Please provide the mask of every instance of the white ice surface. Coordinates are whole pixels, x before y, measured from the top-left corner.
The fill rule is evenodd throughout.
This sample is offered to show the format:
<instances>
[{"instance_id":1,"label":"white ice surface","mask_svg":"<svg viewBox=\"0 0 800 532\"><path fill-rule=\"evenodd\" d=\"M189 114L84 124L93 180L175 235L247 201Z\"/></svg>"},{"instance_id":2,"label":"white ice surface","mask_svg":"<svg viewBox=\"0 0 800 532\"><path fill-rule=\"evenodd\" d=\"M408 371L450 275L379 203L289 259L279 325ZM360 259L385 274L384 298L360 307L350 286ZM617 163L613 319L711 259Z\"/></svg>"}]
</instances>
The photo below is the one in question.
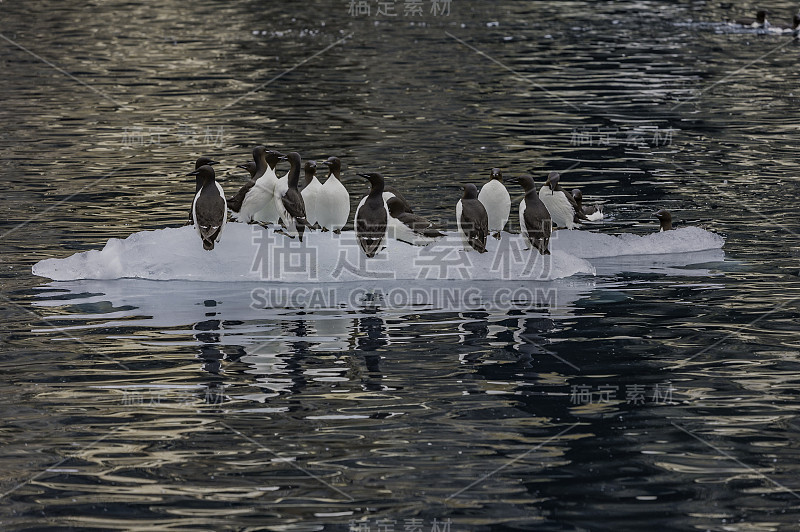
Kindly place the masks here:
<instances>
[{"instance_id":1,"label":"white ice surface","mask_svg":"<svg viewBox=\"0 0 800 532\"><path fill-rule=\"evenodd\" d=\"M672 231L641 236L626 234L615 236L582 230L560 230L555 232L550 245L552 255L543 257L526 248L520 236L503 232L501 241L490 237L487 244L489 253L463 252L461 240L455 233L429 246L421 247L390 240L387 249L368 260L358 246L353 232L333 233L307 232L302 243L256 225L229 223L222 239L213 251L205 251L192 226L135 233L124 239L110 239L102 250L83 252L61 259L44 259L33 266L33 274L59 281L132 278L155 280L177 280L222 282L251 281L324 283L361 281L365 279L387 281L410 280L552 280L579 274L595 274L595 268L587 259L627 256L636 256L638 263L648 262L648 256L717 250L721 261L723 237L696 227L687 227Z\"/></svg>"}]
</instances>

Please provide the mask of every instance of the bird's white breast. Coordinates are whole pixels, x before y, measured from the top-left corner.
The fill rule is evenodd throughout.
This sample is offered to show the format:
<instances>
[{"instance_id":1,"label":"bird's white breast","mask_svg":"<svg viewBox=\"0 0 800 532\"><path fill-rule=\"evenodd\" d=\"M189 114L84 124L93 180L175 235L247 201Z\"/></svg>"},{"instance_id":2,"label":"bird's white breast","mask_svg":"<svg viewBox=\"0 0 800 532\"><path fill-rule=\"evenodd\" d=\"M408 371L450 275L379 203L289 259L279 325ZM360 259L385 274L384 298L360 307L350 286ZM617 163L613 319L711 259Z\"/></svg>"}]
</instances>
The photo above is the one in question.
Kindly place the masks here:
<instances>
[{"instance_id":1,"label":"bird's white breast","mask_svg":"<svg viewBox=\"0 0 800 532\"><path fill-rule=\"evenodd\" d=\"M564 192L559 190L553 193L549 186L544 185L539 192L539 197L545 205L551 216L552 221L559 227L566 227L570 230L577 226L574 221L575 211L572 205L566 197Z\"/></svg>"},{"instance_id":2,"label":"bird's white breast","mask_svg":"<svg viewBox=\"0 0 800 532\"><path fill-rule=\"evenodd\" d=\"M479 201L484 205L488 215L488 229L493 232L502 230L508 221L511 207L511 199L509 194L503 183L494 179L484 184L478 196Z\"/></svg>"}]
</instances>

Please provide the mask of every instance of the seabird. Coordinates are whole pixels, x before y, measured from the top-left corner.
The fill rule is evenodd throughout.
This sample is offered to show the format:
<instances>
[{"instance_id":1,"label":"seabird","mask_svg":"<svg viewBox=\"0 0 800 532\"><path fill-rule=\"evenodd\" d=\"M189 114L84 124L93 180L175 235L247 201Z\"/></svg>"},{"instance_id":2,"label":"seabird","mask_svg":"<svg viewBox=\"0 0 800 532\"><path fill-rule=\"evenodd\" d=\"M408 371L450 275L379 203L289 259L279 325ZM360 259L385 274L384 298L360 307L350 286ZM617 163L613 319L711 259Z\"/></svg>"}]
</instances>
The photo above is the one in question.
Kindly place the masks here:
<instances>
[{"instance_id":1,"label":"seabird","mask_svg":"<svg viewBox=\"0 0 800 532\"><path fill-rule=\"evenodd\" d=\"M320 192L322 185L316 176L316 172L317 166L315 161L306 161L304 168L305 174L305 185L301 193L304 201L306 212L306 218L309 224L313 226L317 224L317 205Z\"/></svg>"},{"instance_id":2,"label":"seabird","mask_svg":"<svg viewBox=\"0 0 800 532\"><path fill-rule=\"evenodd\" d=\"M267 168L261 180L265 189L271 198L254 216L254 220L261 223L273 224L277 224L279 220L279 214L275 206L274 198L275 188L278 186L279 180L276 173L276 167L283 154L274 150L267 150L266 156ZM288 174L282 178L285 183Z\"/></svg>"},{"instance_id":3,"label":"seabird","mask_svg":"<svg viewBox=\"0 0 800 532\"><path fill-rule=\"evenodd\" d=\"M579 209L575 199L560 186L560 174L554 171L549 174L545 183L539 191L539 197L547 208L556 227L565 227L569 229L574 229L577 225L576 219L581 220L587 220L586 215Z\"/></svg>"},{"instance_id":4,"label":"seabird","mask_svg":"<svg viewBox=\"0 0 800 532\"><path fill-rule=\"evenodd\" d=\"M401 203L405 212L413 214L413 209L404 197L395 187L391 186L385 186L383 196L385 201L388 201L388 198L394 197L398 199Z\"/></svg>"},{"instance_id":5,"label":"seabird","mask_svg":"<svg viewBox=\"0 0 800 532\"><path fill-rule=\"evenodd\" d=\"M276 208L289 236L297 235L302 243L304 229L308 225L303 197L298 189L298 185L300 176L301 158L297 152L292 152L282 158L282 160L288 160L291 166L287 180L283 182L279 182L275 190L274 199Z\"/></svg>"},{"instance_id":6,"label":"seabird","mask_svg":"<svg viewBox=\"0 0 800 532\"><path fill-rule=\"evenodd\" d=\"M502 171L498 168L492 168L490 176L490 181L483 185L478 196L478 198L485 208L488 215L488 227L490 231L496 239L500 239L500 233L508 221L511 207L511 199L509 194L503 183Z\"/></svg>"},{"instance_id":7,"label":"seabird","mask_svg":"<svg viewBox=\"0 0 800 532\"><path fill-rule=\"evenodd\" d=\"M468 184L463 186L464 191L462 197L458 202L456 206L456 218L458 231L461 234L465 250L472 248L481 253L487 252L486 242L489 231L488 228L488 215L484 206L478 199L478 192L475 184Z\"/></svg>"},{"instance_id":8,"label":"seabird","mask_svg":"<svg viewBox=\"0 0 800 532\"><path fill-rule=\"evenodd\" d=\"M384 185L384 177L378 173L359 173L358 175L368 180L371 185L370 193L357 210L354 223L357 238L360 246L368 258L373 258L383 247L386 240L387 232L388 215L385 203L383 199Z\"/></svg>"},{"instance_id":9,"label":"seabird","mask_svg":"<svg viewBox=\"0 0 800 532\"><path fill-rule=\"evenodd\" d=\"M256 214L268 204L273 205L274 185L270 186L268 171L270 162L276 164L280 154L268 150L263 146L256 146L253 150L253 157L256 170L251 180L240 189L236 195L228 199L228 205L233 212L232 220L248 223L256 221Z\"/></svg>"},{"instance_id":10,"label":"seabird","mask_svg":"<svg viewBox=\"0 0 800 532\"><path fill-rule=\"evenodd\" d=\"M205 165L186 175L193 175L200 179L202 183L200 189L195 196L192 206L192 212L195 228L202 241L205 250L213 250L215 243L219 241L226 222L227 206L223 189L215 179L215 173L211 165Z\"/></svg>"},{"instance_id":11,"label":"seabird","mask_svg":"<svg viewBox=\"0 0 800 532\"><path fill-rule=\"evenodd\" d=\"M194 169L197 170L201 167L205 165L209 165L209 166L220 163L208 157L202 156L196 160ZM195 195L197 194L202 186L202 180L198 175L196 178L196 186ZM193 213L190 207L190 214L188 222L184 225L194 225Z\"/></svg>"},{"instance_id":12,"label":"seabird","mask_svg":"<svg viewBox=\"0 0 800 532\"><path fill-rule=\"evenodd\" d=\"M339 233L347 223L350 211L350 201L349 194L344 186L340 181L341 161L336 157L331 157L322 163L329 167L329 174L326 181L321 186L317 204L317 221L324 231L329 230Z\"/></svg>"},{"instance_id":13,"label":"seabird","mask_svg":"<svg viewBox=\"0 0 800 532\"><path fill-rule=\"evenodd\" d=\"M446 236L434 228L432 222L420 216L406 211L406 205L402 200L394 196L385 201L389 213L388 224L388 234L398 240L414 245L426 245L438 238Z\"/></svg>"},{"instance_id":14,"label":"seabird","mask_svg":"<svg viewBox=\"0 0 800 532\"><path fill-rule=\"evenodd\" d=\"M600 204L592 206L591 205L585 206L582 203L582 191L576 188L571 191L573 197L579 208L587 218L590 221L597 221L603 219L604 215Z\"/></svg>"},{"instance_id":15,"label":"seabird","mask_svg":"<svg viewBox=\"0 0 800 532\"><path fill-rule=\"evenodd\" d=\"M737 20L735 23L743 27L754 28L765 28L769 27L769 23L766 19L766 10L759 10L756 15L756 19L747 19Z\"/></svg>"},{"instance_id":16,"label":"seabird","mask_svg":"<svg viewBox=\"0 0 800 532\"><path fill-rule=\"evenodd\" d=\"M550 213L545 205L538 196L532 176L526 174L519 177L518 181L525 191L525 196L519 204L519 222L522 234L525 240L542 255L549 255L549 241L552 231L552 222Z\"/></svg>"},{"instance_id":17,"label":"seabird","mask_svg":"<svg viewBox=\"0 0 800 532\"><path fill-rule=\"evenodd\" d=\"M255 177L257 171L257 167L254 161L250 161L250 162L243 164L237 165L237 168L240 168L246 170L249 174L251 179Z\"/></svg>"},{"instance_id":18,"label":"seabird","mask_svg":"<svg viewBox=\"0 0 800 532\"><path fill-rule=\"evenodd\" d=\"M672 224L672 219L671 214L667 209L662 209L653 214L660 222L660 232L671 230L673 229Z\"/></svg>"}]
</instances>

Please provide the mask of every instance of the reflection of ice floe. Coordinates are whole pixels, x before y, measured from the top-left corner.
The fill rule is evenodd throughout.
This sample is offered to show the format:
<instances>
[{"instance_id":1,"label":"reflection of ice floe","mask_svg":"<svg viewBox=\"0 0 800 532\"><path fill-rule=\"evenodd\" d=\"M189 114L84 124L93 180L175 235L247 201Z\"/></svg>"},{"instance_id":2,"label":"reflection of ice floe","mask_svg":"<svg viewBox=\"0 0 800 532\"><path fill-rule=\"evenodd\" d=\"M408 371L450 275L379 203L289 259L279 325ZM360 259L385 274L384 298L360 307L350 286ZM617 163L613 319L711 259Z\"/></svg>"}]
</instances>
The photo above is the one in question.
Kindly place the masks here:
<instances>
[{"instance_id":1,"label":"reflection of ice floe","mask_svg":"<svg viewBox=\"0 0 800 532\"><path fill-rule=\"evenodd\" d=\"M703 277L721 275L701 266L720 263L724 260L724 252L720 249L684 253L666 254L654 256L631 255L593 259L598 275L612 275L620 272L633 273L643 273L692 277Z\"/></svg>"},{"instance_id":2,"label":"reflection of ice floe","mask_svg":"<svg viewBox=\"0 0 800 532\"><path fill-rule=\"evenodd\" d=\"M111 238L103 249L79 253L63 259L46 259L33 266L33 274L58 280L138 278L155 280L308 282L321 283L360 281L365 279L400 281L426 279L445 280L552 280L583 273L594 274L594 267L585 259L612 256L681 253L722 248L723 238L695 226L644 236L626 235L614 236L586 231L557 231L551 243L552 255L544 257L525 249L521 236L504 233L502 240L489 239L489 253L462 252L460 238L453 234L430 246L418 247L391 240L386 250L373 259L365 259L351 231L340 234L313 232L302 243L253 225L229 224L222 242L211 252L204 251L191 227L174 228L136 233L123 240Z\"/></svg>"},{"instance_id":3,"label":"reflection of ice floe","mask_svg":"<svg viewBox=\"0 0 800 532\"><path fill-rule=\"evenodd\" d=\"M229 329L231 322L273 321L278 322L301 314L304 320L314 322L314 328L321 335L339 336L347 326L340 321L379 311L391 314L441 312L527 310L541 309L547 311L569 308L576 300L596 287L594 277L544 281L477 281L463 282L407 281L400 285L393 281L368 281L311 285L303 283L216 283L181 281L166 282L131 279L108 281L87 280L50 283L41 287L34 305L41 308L53 307L68 308L71 312L57 315L59 320L94 321L93 327L138 326L172 328L213 321L224 325L223 329ZM263 339L268 331L258 330L258 335ZM246 326L238 325L240 332L247 332ZM280 333L281 341L286 340L286 333Z\"/></svg>"}]
</instances>

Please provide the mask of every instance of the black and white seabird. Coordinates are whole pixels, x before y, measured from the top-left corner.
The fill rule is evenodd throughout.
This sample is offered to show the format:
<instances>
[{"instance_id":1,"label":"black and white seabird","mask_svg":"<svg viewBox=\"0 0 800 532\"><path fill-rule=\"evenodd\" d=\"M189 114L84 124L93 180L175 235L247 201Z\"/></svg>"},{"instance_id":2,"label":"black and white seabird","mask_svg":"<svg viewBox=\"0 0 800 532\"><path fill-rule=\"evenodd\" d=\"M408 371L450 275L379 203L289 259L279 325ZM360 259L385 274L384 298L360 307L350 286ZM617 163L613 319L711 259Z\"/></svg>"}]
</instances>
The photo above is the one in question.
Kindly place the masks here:
<instances>
[{"instance_id":1,"label":"black and white seabird","mask_svg":"<svg viewBox=\"0 0 800 532\"><path fill-rule=\"evenodd\" d=\"M281 158L289 161L291 166L287 180L278 183L275 190L274 199L276 208L289 236L297 235L302 243L304 229L308 224L303 196L298 189L300 170L302 164L301 157L298 152L292 152Z\"/></svg>"},{"instance_id":2,"label":"black and white seabird","mask_svg":"<svg viewBox=\"0 0 800 532\"><path fill-rule=\"evenodd\" d=\"M208 157L202 156L196 160L194 169L197 170L201 167L205 165L209 165L209 166L220 163ZM195 182L196 180L196 186L195 195L198 193L202 185L201 177L197 176ZM190 225L194 224L192 210L190 207L189 220L185 225Z\"/></svg>"},{"instance_id":3,"label":"black and white seabird","mask_svg":"<svg viewBox=\"0 0 800 532\"><path fill-rule=\"evenodd\" d=\"M384 177L378 173L359 173L358 175L368 180L371 185L370 193L356 211L354 224L357 238L360 246L368 258L372 258L383 249L387 234L388 214L383 197L384 187Z\"/></svg>"},{"instance_id":4,"label":"black and white seabird","mask_svg":"<svg viewBox=\"0 0 800 532\"><path fill-rule=\"evenodd\" d=\"M472 248L481 253L487 252L486 241L489 233L488 226L488 215L484 206L478 199L478 192L475 184L468 184L463 187L464 191L462 197L458 202L456 206L456 218L458 230L462 237L465 250Z\"/></svg>"},{"instance_id":5,"label":"black and white seabird","mask_svg":"<svg viewBox=\"0 0 800 532\"><path fill-rule=\"evenodd\" d=\"M653 214L660 222L660 232L671 230L673 229L672 224L672 217L670 212L666 209L662 209Z\"/></svg>"},{"instance_id":6,"label":"black and white seabird","mask_svg":"<svg viewBox=\"0 0 800 532\"><path fill-rule=\"evenodd\" d=\"M385 202L392 197L397 198L401 203L403 207L404 212L408 213L413 214L413 209L402 194L395 187L391 186L385 186L383 195Z\"/></svg>"},{"instance_id":7,"label":"black and white seabird","mask_svg":"<svg viewBox=\"0 0 800 532\"><path fill-rule=\"evenodd\" d=\"M526 174L519 177L518 181L525 191L525 195L519 205L519 222L522 235L529 245L537 250L542 255L549 255L549 241L552 231L552 222L550 213L545 205L538 196L532 176Z\"/></svg>"},{"instance_id":8,"label":"black and white seabird","mask_svg":"<svg viewBox=\"0 0 800 532\"><path fill-rule=\"evenodd\" d=\"M569 229L574 229L578 223L576 220L587 220L587 216L579 208L574 198L559 185L560 174L554 171L549 174L545 183L539 191L539 197L547 208L556 227L565 227Z\"/></svg>"},{"instance_id":9,"label":"black and white seabird","mask_svg":"<svg viewBox=\"0 0 800 532\"><path fill-rule=\"evenodd\" d=\"M277 224L279 220L279 214L276 208L274 199L275 189L280 181L277 176L276 169L278 163L283 154L274 150L267 150L265 158L268 166L259 181L261 186L270 198L253 217L254 221L264 224ZM283 179L284 183L288 179Z\"/></svg>"},{"instance_id":10,"label":"black and white seabird","mask_svg":"<svg viewBox=\"0 0 800 532\"><path fill-rule=\"evenodd\" d=\"M321 187L317 203L317 221L324 231L329 230L338 234L347 223L350 211L350 200L348 191L341 182L341 161L336 157L331 157L322 163L329 167L328 177Z\"/></svg>"},{"instance_id":11,"label":"black and white seabird","mask_svg":"<svg viewBox=\"0 0 800 532\"><path fill-rule=\"evenodd\" d=\"M256 146L253 151L253 157L256 170L251 180L240 189L234 197L228 199L228 206L233 211L232 220L248 223L255 221L255 216L267 203L273 204L274 190L267 185L268 177L267 172L269 168L268 158L276 164L280 154L270 152L263 146Z\"/></svg>"},{"instance_id":12,"label":"black and white seabird","mask_svg":"<svg viewBox=\"0 0 800 532\"><path fill-rule=\"evenodd\" d=\"M590 221L598 221L603 219L604 215L600 204L594 205L583 205L582 200L583 200L582 191L576 188L571 191L573 197L579 208L587 218Z\"/></svg>"},{"instance_id":13,"label":"black and white seabird","mask_svg":"<svg viewBox=\"0 0 800 532\"><path fill-rule=\"evenodd\" d=\"M237 165L237 168L240 168L246 170L249 174L251 179L255 177L257 171L257 167L254 161L250 161L250 162L243 164Z\"/></svg>"},{"instance_id":14,"label":"black and white seabird","mask_svg":"<svg viewBox=\"0 0 800 532\"><path fill-rule=\"evenodd\" d=\"M226 222L227 212L227 205L222 187L216 182L214 168L210 165L205 165L186 175L193 175L200 179L202 183L200 189L197 193L192 205L192 212L195 229L202 240L204 250L213 250L215 243L219 242Z\"/></svg>"},{"instance_id":15,"label":"black and white seabird","mask_svg":"<svg viewBox=\"0 0 800 532\"><path fill-rule=\"evenodd\" d=\"M388 225L388 234L397 240L414 245L426 245L445 235L434 228L432 222L420 216L406 211L406 204L399 198L395 196L390 198L385 202L389 212Z\"/></svg>"},{"instance_id":16,"label":"black and white seabird","mask_svg":"<svg viewBox=\"0 0 800 532\"><path fill-rule=\"evenodd\" d=\"M304 166L305 176L305 185L301 192L305 204L306 212L306 219L311 226L317 225L317 208L319 196L322 185L316 176L317 165L315 161L306 161Z\"/></svg>"},{"instance_id":17,"label":"black and white seabird","mask_svg":"<svg viewBox=\"0 0 800 532\"><path fill-rule=\"evenodd\" d=\"M502 171L498 168L492 168L490 176L490 181L483 185L478 196L479 199L486 209L489 221L488 224L489 230L495 238L500 239L500 233L504 228L509 220L511 205L511 198L503 182Z\"/></svg>"},{"instance_id":18,"label":"black and white seabird","mask_svg":"<svg viewBox=\"0 0 800 532\"><path fill-rule=\"evenodd\" d=\"M745 19L737 20L736 23L737 25L748 28L769 28L769 23L766 18L766 14L767 14L765 10L759 10L756 15L756 19Z\"/></svg>"}]
</instances>

